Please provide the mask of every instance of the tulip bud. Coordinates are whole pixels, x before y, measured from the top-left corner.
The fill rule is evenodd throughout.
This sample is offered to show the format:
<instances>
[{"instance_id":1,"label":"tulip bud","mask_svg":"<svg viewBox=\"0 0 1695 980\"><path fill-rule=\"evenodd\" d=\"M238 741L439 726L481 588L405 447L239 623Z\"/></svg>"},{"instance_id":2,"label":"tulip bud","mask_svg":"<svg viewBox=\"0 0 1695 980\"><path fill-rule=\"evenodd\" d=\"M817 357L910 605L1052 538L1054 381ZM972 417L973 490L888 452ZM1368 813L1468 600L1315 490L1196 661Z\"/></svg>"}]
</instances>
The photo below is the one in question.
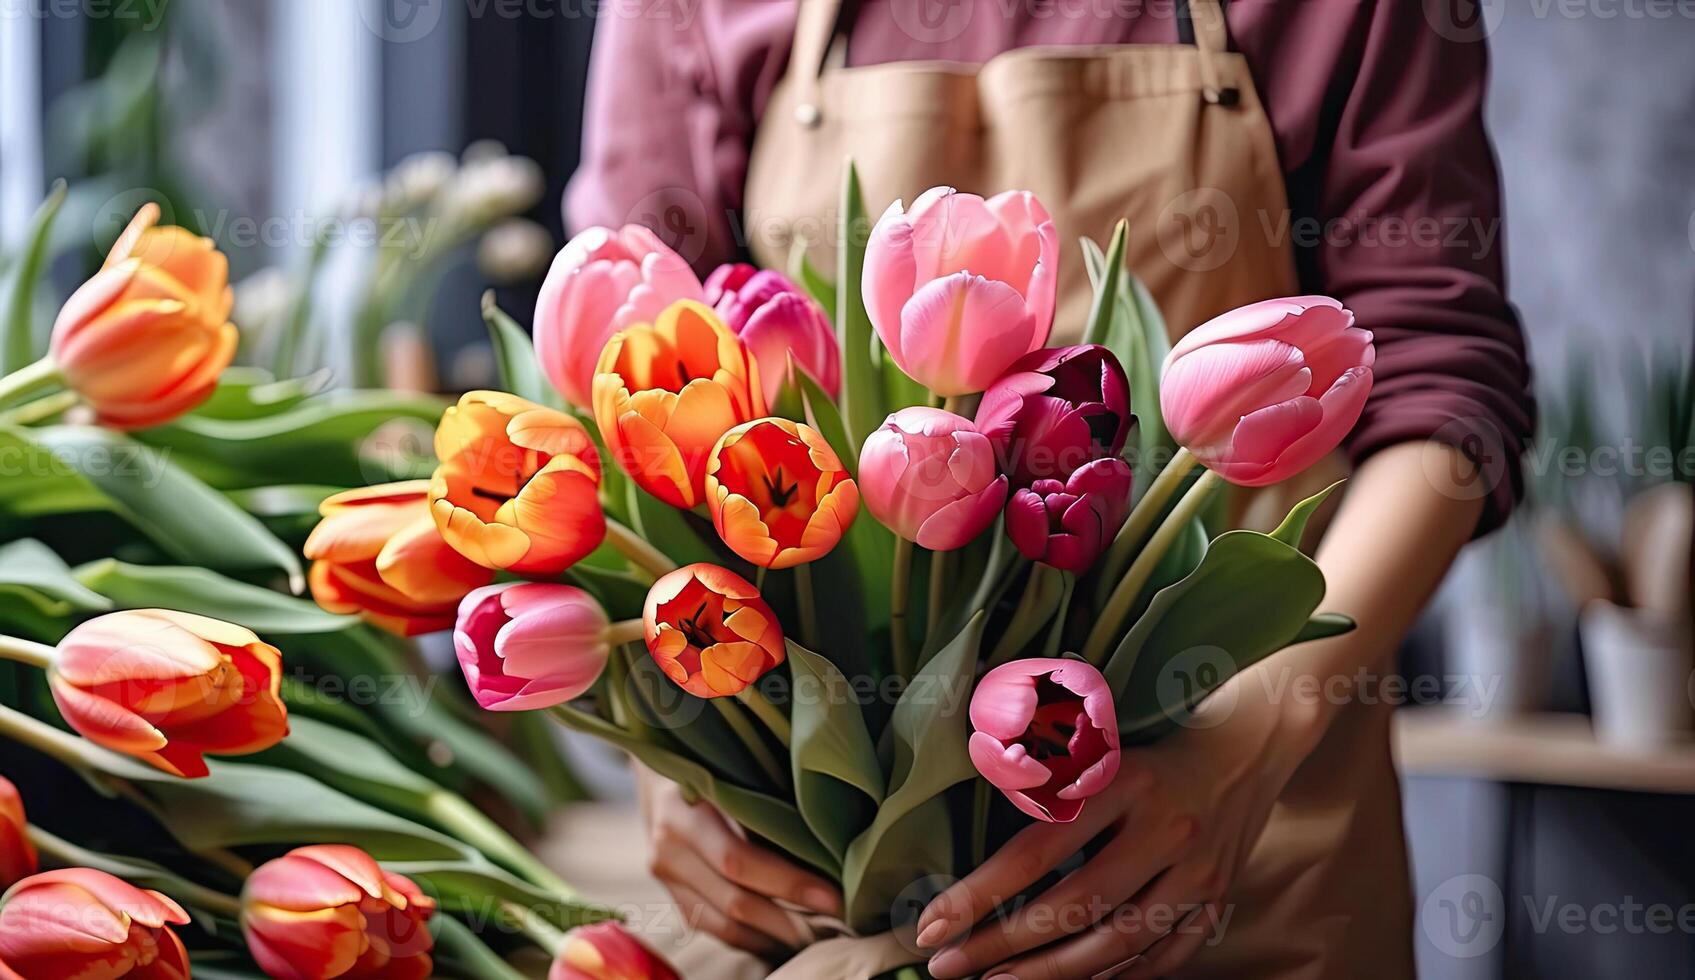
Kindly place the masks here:
<instances>
[{"instance_id":1,"label":"tulip bud","mask_svg":"<svg viewBox=\"0 0 1695 980\"><path fill-rule=\"evenodd\" d=\"M146 978L150 980L189 980L190 960L180 939L169 926L188 924L191 920L182 908L160 892L140 889L106 873L84 868L49 871L20 881L6 892L0 911L0 976L42 980L49 978Z\"/></svg>"},{"instance_id":2,"label":"tulip bud","mask_svg":"<svg viewBox=\"0 0 1695 980\"><path fill-rule=\"evenodd\" d=\"M473 391L444 413L434 440L440 464L430 484L429 500L436 526L451 548L480 565L521 575L548 576L558 574L592 552L605 537L606 524L599 500L600 462L591 437L579 422L563 413L502 392Z\"/></svg>"},{"instance_id":3,"label":"tulip bud","mask_svg":"<svg viewBox=\"0 0 1695 980\"><path fill-rule=\"evenodd\" d=\"M943 410L913 406L894 413L868 437L861 451L858 482L868 511L897 534L930 550L953 550L964 546L991 524L1007 498L1008 480L997 472L992 445L970 421Z\"/></svg>"},{"instance_id":4,"label":"tulip bud","mask_svg":"<svg viewBox=\"0 0 1695 980\"><path fill-rule=\"evenodd\" d=\"M1043 346L1050 332L1055 309L1059 244L1054 224L1040 202L1028 192L1009 191L988 199L938 186L922 193L907 213L896 200L874 225L867 247L863 284L864 301L872 324L895 362L904 372L940 396L956 396L984 390L1017 359Z\"/></svg>"},{"instance_id":5,"label":"tulip bud","mask_svg":"<svg viewBox=\"0 0 1695 980\"><path fill-rule=\"evenodd\" d=\"M254 960L269 976L285 980L378 980L428 977L432 970L433 939L427 924L437 905L406 877L384 871L369 855L356 848L339 844L301 847L259 867L249 877L242 894L242 928Z\"/></svg>"},{"instance_id":6,"label":"tulip bud","mask_svg":"<svg viewBox=\"0 0 1695 980\"><path fill-rule=\"evenodd\" d=\"M858 508L859 492L830 446L819 433L805 424L770 417L741 425L727 432L711 453L706 476L706 504L720 536L737 555L760 567L779 569L817 560L834 548L852 523Z\"/></svg>"},{"instance_id":7,"label":"tulip bud","mask_svg":"<svg viewBox=\"0 0 1695 980\"><path fill-rule=\"evenodd\" d=\"M705 298L699 280L686 262L643 225L627 225L618 230L594 226L574 236L556 256L539 294L534 319L534 338L537 357L551 383L572 406L591 408L595 366L604 347L614 333L638 323L654 323L665 308L677 300Z\"/></svg>"},{"instance_id":8,"label":"tulip bud","mask_svg":"<svg viewBox=\"0 0 1695 980\"><path fill-rule=\"evenodd\" d=\"M565 945L556 958L548 975L548 980L680 980L679 974L664 960L615 922L604 922L572 929L567 935Z\"/></svg>"},{"instance_id":9,"label":"tulip bud","mask_svg":"<svg viewBox=\"0 0 1695 980\"><path fill-rule=\"evenodd\" d=\"M826 313L816 302L782 274L740 263L721 265L705 282L706 301L742 340L758 362L762 388L768 400L775 400L777 392L786 382L788 360L791 355L798 366L808 372L833 399L838 394L841 377L840 346Z\"/></svg>"},{"instance_id":10,"label":"tulip bud","mask_svg":"<svg viewBox=\"0 0 1695 980\"><path fill-rule=\"evenodd\" d=\"M491 581L494 573L455 552L441 536L431 516L428 501L428 481L410 481L357 489L330 496L319 507L323 518L305 542L304 556L315 561L308 576L314 599L328 612L355 614L395 635L412 636L451 628L458 603L468 592Z\"/></svg>"},{"instance_id":11,"label":"tulip bud","mask_svg":"<svg viewBox=\"0 0 1695 980\"><path fill-rule=\"evenodd\" d=\"M38 854L28 835L28 827L23 803L15 785L4 777L0 777L0 890L38 872L39 866Z\"/></svg>"},{"instance_id":12,"label":"tulip bud","mask_svg":"<svg viewBox=\"0 0 1695 980\"><path fill-rule=\"evenodd\" d=\"M594 383L594 415L609 452L641 488L672 506L689 510L703 501L705 475L709 456L718 439L735 426L766 415L766 405L754 359L743 344L706 305L683 300L667 308L652 326L639 324L615 334L601 353Z\"/></svg>"},{"instance_id":13,"label":"tulip bud","mask_svg":"<svg viewBox=\"0 0 1695 980\"><path fill-rule=\"evenodd\" d=\"M584 590L571 586L546 583L500 583L475 590L462 601L454 637L457 657L476 702L487 710L513 711L545 708L577 698L592 686L605 668L614 641L619 639L600 604Z\"/></svg>"},{"instance_id":14,"label":"tulip bud","mask_svg":"<svg viewBox=\"0 0 1695 980\"><path fill-rule=\"evenodd\" d=\"M236 350L239 334L228 318L234 302L225 256L208 240L176 227L154 227L160 214L157 204L143 206L111 249L100 271L67 300L53 326L50 352L64 382L92 406L103 424L130 430L162 424L198 406L209 397Z\"/></svg>"},{"instance_id":15,"label":"tulip bud","mask_svg":"<svg viewBox=\"0 0 1695 980\"><path fill-rule=\"evenodd\" d=\"M1224 479L1244 487L1274 484L1302 472L1336 448L1358 420L1370 391L1375 353L1370 332L1354 327L1354 315L1328 296L1267 300L1226 313L1193 330L1174 347L1164 364L1160 391L1162 415L1173 438Z\"/></svg>"},{"instance_id":16,"label":"tulip bud","mask_svg":"<svg viewBox=\"0 0 1695 980\"><path fill-rule=\"evenodd\" d=\"M1028 488L1016 491L1006 507L1006 528L1009 536L1023 556L1080 575L1089 571L1123 523L1129 511L1133 474L1129 464L1117 457L1097 460L1074 471L1066 482L1039 479Z\"/></svg>"},{"instance_id":17,"label":"tulip bud","mask_svg":"<svg viewBox=\"0 0 1695 980\"><path fill-rule=\"evenodd\" d=\"M698 562L664 575L651 587L644 606L643 617L647 647L657 664L673 681L690 693L706 698L737 694L784 660L786 652L780 623L755 586L731 571L715 565Z\"/></svg>"},{"instance_id":18,"label":"tulip bud","mask_svg":"<svg viewBox=\"0 0 1695 980\"><path fill-rule=\"evenodd\" d=\"M1117 358L1105 346L1091 345L1034 351L1017 362L986 391L975 415L976 425L993 445L1014 487L1027 487L1039 479L1064 481L1087 462L1120 455L1134 425L1128 380Z\"/></svg>"},{"instance_id":19,"label":"tulip bud","mask_svg":"<svg viewBox=\"0 0 1695 980\"><path fill-rule=\"evenodd\" d=\"M1085 662L1068 659L1022 659L1001 665L988 672L978 684L971 701L969 719L974 730L967 745L975 768L1024 813L1047 822L1068 823L1078 816L1087 798L1108 786L1117 774L1121 754L1115 709L1110 688L1099 671Z\"/></svg>"},{"instance_id":20,"label":"tulip bud","mask_svg":"<svg viewBox=\"0 0 1695 980\"><path fill-rule=\"evenodd\" d=\"M51 691L65 721L90 741L136 757L175 775L194 779L209 773L202 754L245 755L272 747L287 734L287 712L280 697L281 659L279 651L243 627L187 613L156 609L121 611L88 620L70 631L61 642L47 676Z\"/></svg>"}]
</instances>

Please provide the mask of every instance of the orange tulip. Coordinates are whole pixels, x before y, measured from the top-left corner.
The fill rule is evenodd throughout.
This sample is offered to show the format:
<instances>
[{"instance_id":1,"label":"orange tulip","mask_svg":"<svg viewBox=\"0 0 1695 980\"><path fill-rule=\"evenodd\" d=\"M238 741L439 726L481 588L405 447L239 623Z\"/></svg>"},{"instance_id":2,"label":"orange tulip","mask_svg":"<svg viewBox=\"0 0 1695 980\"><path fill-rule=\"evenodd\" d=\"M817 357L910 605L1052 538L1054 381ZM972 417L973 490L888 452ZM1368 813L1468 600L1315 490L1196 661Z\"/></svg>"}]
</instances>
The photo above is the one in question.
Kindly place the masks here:
<instances>
[{"instance_id":1,"label":"orange tulip","mask_svg":"<svg viewBox=\"0 0 1695 980\"><path fill-rule=\"evenodd\" d=\"M14 784L5 778L0 776L0 888L4 888L35 873L39 867L38 855L28 836L26 816L22 800Z\"/></svg>"},{"instance_id":2,"label":"orange tulip","mask_svg":"<svg viewBox=\"0 0 1695 980\"><path fill-rule=\"evenodd\" d=\"M824 438L810 426L779 418L768 418L740 425L726 433L711 452L706 475L706 502L718 533L735 554L760 567L780 569L817 560L835 547L856 516L859 503L858 488Z\"/></svg>"},{"instance_id":3,"label":"orange tulip","mask_svg":"<svg viewBox=\"0 0 1695 980\"><path fill-rule=\"evenodd\" d=\"M445 412L435 435L435 450L441 462L430 485L429 496L432 516L443 538L458 552L480 565L528 576L550 576L558 574L594 550L605 537L606 522L599 500L600 462L590 434L575 418L507 393L474 390Z\"/></svg>"},{"instance_id":4,"label":"orange tulip","mask_svg":"<svg viewBox=\"0 0 1695 980\"><path fill-rule=\"evenodd\" d=\"M100 270L67 300L54 324L50 352L64 382L92 405L104 424L122 428L141 428L161 424L191 410L209 397L237 349L238 333L228 318L233 305L226 258L211 241L176 227L155 227L160 215L157 204L145 204L113 246Z\"/></svg>"},{"instance_id":5,"label":"orange tulip","mask_svg":"<svg viewBox=\"0 0 1695 980\"><path fill-rule=\"evenodd\" d=\"M427 924L437 904L407 878L384 870L363 850L346 845L316 845L299 848L256 869L249 877L242 894L242 927L252 957L269 976L286 980L420 980L431 975L433 940Z\"/></svg>"},{"instance_id":6,"label":"orange tulip","mask_svg":"<svg viewBox=\"0 0 1695 980\"><path fill-rule=\"evenodd\" d=\"M322 519L305 543L304 554L315 562L308 577L313 595L321 607L334 613L355 614L388 631L405 637L452 628L458 603L466 594L492 581L494 572L460 555L447 544L434 524L428 501L429 481L418 480L352 490L329 497L319 506Z\"/></svg>"},{"instance_id":7,"label":"orange tulip","mask_svg":"<svg viewBox=\"0 0 1695 980\"><path fill-rule=\"evenodd\" d=\"M547 980L679 980L679 976L671 965L615 922L608 921L575 928L570 931L550 970Z\"/></svg>"},{"instance_id":8,"label":"orange tulip","mask_svg":"<svg viewBox=\"0 0 1695 980\"><path fill-rule=\"evenodd\" d=\"M181 907L160 892L140 889L101 871L78 868L45 872L19 882L7 892L0 907L0 976L45 980L56 978L186 980L191 976L187 951L169 925L190 923L190 918Z\"/></svg>"},{"instance_id":9,"label":"orange tulip","mask_svg":"<svg viewBox=\"0 0 1695 980\"><path fill-rule=\"evenodd\" d=\"M643 612L645 638L650 653L667 676L690 693L706 698L737 694L785 659L785 647L780 623L755 586L729 570L712 564L698 563L675 570L657 580L648 593Z\"/></svg>"},{"instance_id":10,"label":"orange tulip","mask_svg":"<svg viewBox=\"0 0 1695 980\"><path fill-rule=\"evenodd\" d=\"M191 614L155 609L116 612L98 617L75 627L62 641L47 675L53 696L67 723L92 742L139 758L175 775L191 778L209 773L202 754L239 755L261 751L276 744L288 733L286 710L280 698L281 658L278 650L243 627Z\"/></svg>"},{"instance_id":11,"label":"orange tulip","mask_svg":"<svg viewBox=\"0 0 1695 980\"><path fill-rule=\"evenodd\" d=\"M636 325L614 334L600 355L593 386L594 417L609 451L640 487L671 505L688 510L703 501L707 464L712 448L729 429L767 414L754 359L742 342L705 304L684 300L667 307L654 325Z\"/></svg>"}]
</instances>

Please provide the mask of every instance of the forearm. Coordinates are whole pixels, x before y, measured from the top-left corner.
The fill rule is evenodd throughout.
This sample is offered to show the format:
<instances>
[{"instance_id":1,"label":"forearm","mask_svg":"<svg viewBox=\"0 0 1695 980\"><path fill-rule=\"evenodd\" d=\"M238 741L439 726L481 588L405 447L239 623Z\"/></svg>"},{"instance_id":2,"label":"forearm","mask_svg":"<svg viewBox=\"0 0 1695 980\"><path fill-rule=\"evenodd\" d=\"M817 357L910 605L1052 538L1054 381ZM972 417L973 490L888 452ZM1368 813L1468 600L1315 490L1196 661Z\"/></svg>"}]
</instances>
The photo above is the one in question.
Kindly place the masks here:
<instances>
[{"instance_id":1,"label":"forearm","mask_svg":"<svg viewBox=\"0 0 1695 980\"><path fill-rule=\"evenodd\" d=\"M1392 669L1394 651L1446 573L1459 549L1470 539L1483 508L1483 494L1475 488L1476 470L1459 451L1439 443L1411 442L1395 445L1370 457L1351 478L1343 502L1316 556L1328 586L1321 610L1347 614L1358 626L1346 635L1289 648L1244 671L1242 692L1289 692L1311 684L1324 695L1316 698L1284 698L1293 736L1298 743L1315 744L1361 678L1380 678Z\"/></svg>"}]
</instances>

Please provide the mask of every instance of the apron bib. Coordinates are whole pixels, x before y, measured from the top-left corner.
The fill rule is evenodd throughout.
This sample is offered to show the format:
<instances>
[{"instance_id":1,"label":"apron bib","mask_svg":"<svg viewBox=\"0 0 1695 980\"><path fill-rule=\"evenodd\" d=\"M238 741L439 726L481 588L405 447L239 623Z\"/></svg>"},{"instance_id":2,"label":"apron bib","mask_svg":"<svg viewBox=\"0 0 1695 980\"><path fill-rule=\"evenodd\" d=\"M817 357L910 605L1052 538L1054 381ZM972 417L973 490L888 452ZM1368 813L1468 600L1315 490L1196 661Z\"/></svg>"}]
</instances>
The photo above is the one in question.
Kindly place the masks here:
<instances>
[{"instance_id":1,"label":"apron bib","mask_svg":"<svg viewBox=\"0 0 1695 980\"><path fill-rule=\"evenodd\" d=\"M1177 338L1214 315L1258 300L1300 293L1292 252L1274 233L1290 212L1270 124L1243 55L1230 51L1221 0L1192 0L1192 19L1178 0L1179 24L1193 44L1031 47L1004 52L981 66L948 62L908 62L846 68L842 0L801 0L788 72L773 92L754 142L745 197L744 230L757 262L782 269L798 242L821 269L833 266L843 162L853 157L873 219L889 203L943 183L984 197L1008 189L1031 189L1049 210L1061 234L1060 295L1051 346L1079 342L1092 295L1075 239L1086 235L1104 247L1118 219L1129 219L1126 265L1149 287ZM1231 916L1221 941L1204 949L1180 972L1183 977L1412 977L1410 892L1397 786L1389 754L1389 707L1350 704L1285 792L1230 894ZM1269 528L1297 501L1343 475L1335 458L1282 486L1238 497L1233 508L1241 526Z\"/></svg>"}]
</instances>

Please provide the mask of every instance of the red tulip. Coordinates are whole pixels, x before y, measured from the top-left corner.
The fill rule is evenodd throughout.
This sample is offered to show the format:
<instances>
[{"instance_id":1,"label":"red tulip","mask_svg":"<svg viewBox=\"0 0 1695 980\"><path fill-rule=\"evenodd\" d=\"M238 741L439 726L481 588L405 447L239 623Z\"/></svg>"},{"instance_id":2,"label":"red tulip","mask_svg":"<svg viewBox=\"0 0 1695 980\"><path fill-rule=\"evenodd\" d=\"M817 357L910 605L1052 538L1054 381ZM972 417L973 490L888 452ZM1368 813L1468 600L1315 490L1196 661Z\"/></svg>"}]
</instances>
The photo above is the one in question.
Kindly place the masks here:
<instances>
[{"instance_id":1,"label":"red tulip","mask_svg":"<svg viewBox=\"0 0 1695 980\"><path fill-rule=\"evenodd\" d=\"M975 768L1022 811L1042 821L1064 823L1074 820L1088 798L1107 786L1117 774L1121 754L1115 710L1110 689L1099 671L1085 662L1065 659L1024 659L1004 664L988 672L974 691L968 715L973 728L968 747Z\"/></svg>"},{"instance_id":2,"label":"red tulip","mask_svg":"<svg viewBox=\"0 0 1695 980\"><path fill-rule=\"evenodd\" d=\"M81 868L46 872L27 878L13 886L0 902L0 977L14 976L23 980L115 980L126 976L142 980L189 980L191 967L185 947L169 926L187 924L192 920L178 904L158 892L139 889L104 872Z\"/></svg>"},{"instance_id":3,"label":"red tulip","mask_svg":"<svg viewBox=\"0 0 1695 980\"><path fill-rule=\"evenodd\" d=\"M299 848L258 868L249 877L242 895L242 924L251 954L268 976L289 980L419 980L431 976L433 939L427 924L437 905L406 877L385 871L368 855L357 848L341 845L318 845Z\"/></svg>"},{"instance_id":4,"label":"red tulip","mask_svg":"<svg viewBox=\"0 0 1695 980\"><path fill-rule=\"evenodd\" d=\"M1120 528L1129 510L1133 476L1129 463L1116 457L1096 460L1074 471L1066 482L1039 479L1029 488L1016 491L1006 507L1007 534L1025 557L1080 575L1088 571Z\"/></svg>"},{"instance_id":5,"label":"red tulip","mask_svg":"<svg viewBox=\"0 0 1695 980\"><path fill-rule=\"evenodd\" d=\"M656 581L646 599L643 616L647 646L656 663L674 682L696 696L709 698L737 694L784 660L786 653L780 622L754 585L729 570L710 564L698 563L675 570Z\"/></svg>"},{"instance_id":6,"label":"red tulip","mask_svg":"<svg viewBox=\"0 0 1695 980\"><path fill-rule=\"evenodd\" d=\"M28 836L28 827L23 803L15 784L0 776L0 888L4 888L37 872L39 868L38 854Z\"/></svg>"},{"instance_id":7,"label":"red tulip","mask_svg":"<svg viewBox=\"0 0 1695 980\"><path fill-rule=\"evenodd\" d=\"M663 959L643 944L616 922L603 922L574 929L570 932L548 975L548 980L680 980L679 974Z\"/></svg>"},{"instance_id":8,"label":"red tulip","mask_svg":"<svg viewBox=\"0 0 1695 980\"><path fill-rule=\"evenodd\" d=\"M986 391L974 417L978 429L989 439L1014 487L1027 487L1039 479L1064 481L1083 464L1120 454L1134 425L1128 380L1117 358L1103 345L1087 345L1037 351L1021 359Z\"/></svg>"}]
</instances>

